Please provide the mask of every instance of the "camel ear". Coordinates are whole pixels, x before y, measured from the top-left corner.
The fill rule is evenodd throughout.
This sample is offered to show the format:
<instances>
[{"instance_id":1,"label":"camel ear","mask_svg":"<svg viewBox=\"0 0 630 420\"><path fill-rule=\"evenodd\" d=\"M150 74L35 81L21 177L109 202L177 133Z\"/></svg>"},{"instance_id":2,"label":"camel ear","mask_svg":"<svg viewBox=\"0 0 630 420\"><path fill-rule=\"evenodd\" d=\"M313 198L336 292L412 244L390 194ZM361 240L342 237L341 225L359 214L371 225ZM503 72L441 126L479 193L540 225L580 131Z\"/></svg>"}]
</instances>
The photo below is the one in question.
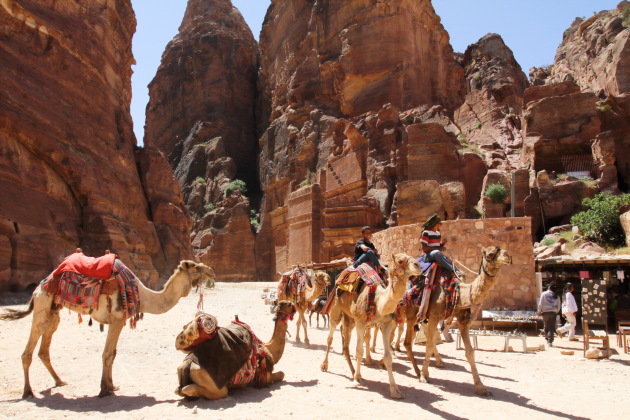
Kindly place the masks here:
<instances>
[{"instance_id":1,"label":"camel ear","mask_svg":"<svg viewBox=\"0 0 630 420\"><path fill-rule=\"evenodd\" d=\"M191 261L184 261L181 263L181 267L186 270L189 270L195 264Z\"/></svg>"},{"instance_id":2,"label":"camel ear","mask_svg":"<svg viewBox=\"0 0 630 420\"><path fill-rule=\"evenodd\" d=\"M395 265L397 265L397 261L396 260L395 255L393 252L391 255L392 259L392 263Z\"/></svg>"}]
</instances>

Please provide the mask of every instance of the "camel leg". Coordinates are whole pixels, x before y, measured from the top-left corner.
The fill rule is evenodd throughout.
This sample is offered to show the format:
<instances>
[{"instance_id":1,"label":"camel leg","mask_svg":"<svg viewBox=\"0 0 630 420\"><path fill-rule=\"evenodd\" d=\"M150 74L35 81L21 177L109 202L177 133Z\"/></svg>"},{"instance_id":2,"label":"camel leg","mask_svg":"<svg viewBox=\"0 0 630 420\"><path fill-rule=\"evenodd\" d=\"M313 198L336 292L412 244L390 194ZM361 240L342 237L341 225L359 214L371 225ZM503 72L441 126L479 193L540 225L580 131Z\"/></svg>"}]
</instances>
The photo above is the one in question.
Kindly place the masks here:
<instances>
[{"instance_id":1,"label":"camel leg","mask_svg":"<svg viewBox=\"0 0 630 420\"><path fill-rule=\"evenodd\" d=\"M356 356L357 362L356 371L353 376L354 376L354 381L360 385L364 384L363 382L360 370L361 370L361 362L363 354L363 350L366 331L365 325L361 322L357 322L356 325L357 336L356 351ZM349 344L350 338L350 334L346 332L344 327L344 355ZM349 357L346 358L351 365L351 361Z\"/></svg>"},{"instance_id":2,"label":"camel leg","mask_svg":"<svg viewBox=\"0 0 630 420\"><path fill-rule=\"evenodd\" d=\"M304 342L307 348L308 347L310 346L310 342L307 333L307 322L305 316L304 316L302 320L302 325L304 332Z\"/></svg>"},{"instance_id":3,"label":"camel leg","mask_svg":"<svg viewBox=\"0 0 630 420\"><path fill-rule=\"evenodd\" d=\"M395 382L392 369L392 355L390 338L395 324L393 320L381 325L383 341L384 353L383 362L386 368L387 369L390 387L390 394L392 398L399 399L404 397L399 390Z\"/></svg>"},{"instance_id":4,"label":"camel leg","mask_svg":"<svg viewBox=\"0 0 630 420\"><path fill-rule=\"evenodd\" d=\"M304 309L296 304L296 309L298 313L298 318L296 324L296 338L295 342L297 343L301 343L300 334L300 329L302 324L302 320L305 318L304 313Z\"/></svg>"},{"instance_id":5,"label":"camel leg","mask_svg":"<svg viewBox=\"0 0 630 420\"><path fill-rule=\"evenodd\" d=\"M379 327L374 327L374 335L372 343L370 347L371 352L375 352L376 340L377 342L378 333L380 329Z\"/></svg>"},{"instance_id":6,"label":"camel leg","mask_svg":"<svg viewBox=\"0 0 630 420\"><path fill-rule=\"evenodd\" d=\"M412 319L406 319L407 326L406 333L404 341L404 345L408 358L411 362L413 368L418 378L421 378L421 373L417 365L415 358L413 354L413 342L415 329L414 328L416 317L415 314Z\"/></svg>"},{"instance_id":7,"label":"camel leg","mask_svg":"<svg viewBox=\"0 0 630 420\"><path fill-rule=\"evenodd\" d=\"M332 307L329 319L329 334L327 338L327 347L326 351L325 358L320 367L323 372L328 372L328 358L329 354L332 344L333 340L333 336L337 326L341 320L341 311L335 306Z\"/></svg>"},{"instance_id":8,"label":"camel leg","mask_svg":"<svg viewBox=\"0 0 630 420\"><path fill-rule=\"evenodd\" d=\"M365 364L368 365L374 364L371 355L371 351L374 351L374 347L370 348L371 337L371 333L374 328L375 334L374 336L375 340L379 330L375 327L371 328L366 328L365 333ZM358 355L355 355L357 362L361 364L361 360Z\"/></svg>"},{"instance_id":9,"label":"camel leg","mask_svg":"<svg viewBox=\"0 0 630 420\"><path fill-rule=\"evenodd\" d=\"M46 367L53 378L57 387L67 385L65 382L60 379L52 366L50 359L50 347L53 335L57 329L60 321L59 310L51 310L50 315L50 320L47 326L47 328L43 335L38 356Z\"/></svg>"},{"instance_id":10,"label":"camel leg","mask_svg":"<svg viewBox=\"0 0 630 420\"><path fill-rule=\"evenodd\" d=\"M396 326L397 335L395 341L395 345L393 346L395 350L400 352L401 351L400 344L402 336L404 331L405 326L404 322ZM393 337L394 332L393 330L392 335Z\"/></svg>"},{"instance_id":11,"label":"camel leg","mask_svg":"<svg viewBox=\"0 0 630 420\"><path fill-rule=\"evenodd\" d=\"M313 311L310 311L309 316L309 322L308 320L309 327L312 326L312 319Z\"/></svg>"},{"instance_id":12,"label":"camel leg","mask_svg":"<svg viewBox=\"0 0 630 420\"><path fill-rule=\"evenodd\" d=\"M285 374L281 371L277 372L271 373L266 374L268 375L267 380L269 385L270 384L277 382L283 381Z\"/></svg>"},{"instance_id":13,"label":"camel leg","mask_svg":"<svg viewBox=\"0 0 630 420\"><path fill-rule=\"evenodd\" d=\"M21 358L22 362L24 377L24 388L22 398L25 399L34 396L32 390L30 383L29 371L32 360L32 356L35 348L40 338L49 328L51 314L50 313L50 306L52 303L52 297L50 301L39 305L40 299L35 299L35 304L33 312L33 317L30 334L25 349L22 354ZM46 309L41 309L44 304Z\"/></svg>"},{"instance_id":14,"label":"camel leg","mask_svg":"<svg viewBox=\"0 0 630 420\"><path fill-rule=\"evenodd\" d=\"M350 356L349 347L352 332L354 328L354 320L344 314L342 314L343 319L341 328L342 342L342 351L343 355L347 362L351 371L353 379L355 375L355 369ZM360 365L360 362L357 364Z\"/></svg>"},{"instance_id":15,"label":"camel leg","mask_svg":"<svg viewBox=\"0 0 630 420\"><path fill-rule=\"evenodd\" d=\"M436 345L437 321L435 318L431 318L426 326L423 324L424 331L427 339L426 343L425 358L423 364L420 380L424 382L428 383L430 378L428 369L431 356L434 354L435 349Z\"/></svg>"},{"instance_id":16,"label":"camel leg","mask_svg":"<svg viewBox=\"0 0 630 420\"><path fill-rule=\"evenodd\" d=\"M102 355L103 363L103 367L101 383L101 390L98 397L104 397L117 390L113 383L112 373L114 360L116 356L116 349L118 341L124 325L124 319L115 319L109 324L105 347Z\"/></svg>"},{"instance_id":17,"label":"camel leg","mask_svg":"<svg viewBox=\"0 0 630 420\"><path fill-rule=\"evenodd\" d=\"M193 363L190 368L190 378L193 384L185 386L181 390L181 394L187 397L194 398L202 397L213 400L224 398L228 395L228 387L218 388L208 373L197 365Z\"/></svg>"},{"instance_id":18,"label":"camel leg","mask_svg":"<svg viewBox=\"0 0 630 420\"><path fill-rule=\"evenodd\" d=\"M475 361L474 356L474 349L471 344L470 339L468 326L464 327L460 326L460 332L463 344L464 344L466 357L469 363L473 377L475 389L477 394L483 396L488 396L493 395L486 388L481 381L477 370Z\"/></svg>"}]
</instances>

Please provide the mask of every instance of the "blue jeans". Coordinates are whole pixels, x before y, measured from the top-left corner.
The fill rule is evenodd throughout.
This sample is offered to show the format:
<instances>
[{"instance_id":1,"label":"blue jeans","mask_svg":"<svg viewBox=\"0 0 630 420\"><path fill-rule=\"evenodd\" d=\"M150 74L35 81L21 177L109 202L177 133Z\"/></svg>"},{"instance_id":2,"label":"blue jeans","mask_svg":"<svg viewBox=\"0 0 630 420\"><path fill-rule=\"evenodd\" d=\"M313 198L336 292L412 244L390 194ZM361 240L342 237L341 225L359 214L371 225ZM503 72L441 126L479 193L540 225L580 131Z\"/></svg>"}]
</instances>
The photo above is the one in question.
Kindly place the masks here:
<instances>
[{"instance_id":1,"label":"blue jeans","mask_svg":"<svg viewBox=\"0 0 630 420\"><path fill-rule=\"evenodd\" d=\"M454 264L450 262L450 260L439 250L433 250L427 253L422 256L425 262L436 262L445 269L449 271L454 271Z\"/></svg>"},{"instance_id":2,"label":"blue jeans","mask_svg":"<svg viewBox=\"0 0 630 420\"><path fill-rule=\"evenodd\" d=\"M356 268L363 263L369 261L373 263L374 267L380 267L381 265L379 260L375 252L371 250L369 250L362 255L353 263L353 267Z\"/></svg>"}]
</instances>

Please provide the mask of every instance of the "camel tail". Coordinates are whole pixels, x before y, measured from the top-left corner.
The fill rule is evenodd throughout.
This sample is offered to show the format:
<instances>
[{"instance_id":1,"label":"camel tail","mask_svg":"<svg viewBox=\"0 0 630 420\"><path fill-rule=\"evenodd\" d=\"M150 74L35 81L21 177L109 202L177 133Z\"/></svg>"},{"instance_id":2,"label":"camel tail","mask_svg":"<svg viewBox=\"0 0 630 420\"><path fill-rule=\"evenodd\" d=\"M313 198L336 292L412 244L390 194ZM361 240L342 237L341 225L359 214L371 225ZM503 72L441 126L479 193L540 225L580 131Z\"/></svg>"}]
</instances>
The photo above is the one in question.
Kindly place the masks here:
<instances>
[{"instance_id":1,"label":"camel tail","mask_svg":"<svg viewBox=\"0 0 630 420\"><path fill-rule=\"evenodd\" d=\"M34 306L34 300L35 299L31 298L28 304L29 305L26 310L22 310L6 309L4 314L0 314L0 320L13 321L21 319L29 315L33 312Z\"/></svg>"}]
</instances>

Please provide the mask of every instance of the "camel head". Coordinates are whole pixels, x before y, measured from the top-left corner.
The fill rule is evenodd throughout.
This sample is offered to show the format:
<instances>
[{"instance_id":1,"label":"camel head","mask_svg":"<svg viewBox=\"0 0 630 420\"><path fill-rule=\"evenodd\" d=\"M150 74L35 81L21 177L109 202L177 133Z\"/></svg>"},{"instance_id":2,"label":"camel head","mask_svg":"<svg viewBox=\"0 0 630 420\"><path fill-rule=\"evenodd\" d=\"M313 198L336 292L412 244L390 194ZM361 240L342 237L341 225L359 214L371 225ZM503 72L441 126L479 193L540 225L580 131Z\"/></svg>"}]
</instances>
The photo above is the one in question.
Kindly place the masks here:
<instances>
[{"instance_id":1,"label":"camel head","mask_svg":"<svg viewBox=\"0 0 630 420\"><path fill-rule=\"evenodd\" d=\"M390 273L403 280L406 281L412 277L421 275L422 273L420 266L417 260L403 253L393 254L392 253L393 271L390 267Z\"/></svg>"},{"instance_id":2,"label":"camel head","mask_svg":"<svg viewBox=\"0 0 630 420\"><path fill-rule=\"evenodd\" d=\"M507 250L502 249L498 246L493 246L482 249L483 254L483 258L485 263L495 264L497 266L512 264L512 258Z\"/></svg>"},{"instance_id":3,"label":"camel head","mask_svg":"<svg viewBox=\"0 0 630 420\"><path fill-rule=\"evenodd\" d=\"M275 308L273 321L275 322L278 320L285 322L292 320L294 315L296 312L296 308L294 303L286 300L282 300L278 302Z\"/></svg>"},{"instance_id":4,"label":"camel head","mask_svg":"<svg viewBox=\"0 0 630 420\"><path fill-rule=\"evenodd\" d=\"M188 354L200 344L205 341L214 337L218 328L218 323L216 317L200 310L195 316L193 320L184 326L182 330L176 339L176 349Z\"/></svg>"},{"instance_id":5,"label":"camel head","mask_svg":"<svg viewBox=\"0 0 630 420\"><path fill-rule=\"evenodd\" d=\"M179 266L177 268L180 272L184 272L188 273L190 280L189 286L183 296L187 296L191 288L199 286L202 281L211 280L215 280L216 278L214 271L209 267L204 264L188 260L185 260L180 262Z\"/></svg>"},{"instance_id":6,"label":"camel head","mask_svg":"<svg viewBox=\"0 0 630 420\"><path fill-rule=\"evenodd\" d=\"M324 288L330 285L331 281L330 277L326 272L321 270L318 270L313 272L313 277L314 281L319 287Z\"/></svg>"}]
</instances>

